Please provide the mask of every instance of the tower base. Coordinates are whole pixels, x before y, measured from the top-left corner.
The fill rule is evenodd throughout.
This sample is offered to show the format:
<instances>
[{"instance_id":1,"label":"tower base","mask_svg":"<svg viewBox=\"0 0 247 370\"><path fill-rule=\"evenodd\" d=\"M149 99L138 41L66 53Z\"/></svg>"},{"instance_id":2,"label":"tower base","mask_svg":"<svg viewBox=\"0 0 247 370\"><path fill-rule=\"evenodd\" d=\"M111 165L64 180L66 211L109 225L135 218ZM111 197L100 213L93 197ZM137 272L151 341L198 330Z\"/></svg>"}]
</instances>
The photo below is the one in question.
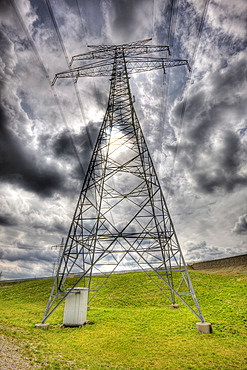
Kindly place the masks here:
<instances>
[{"instance_id":1,"label":"tower base","mask_svg":"<svg viewBox=\"0 0 247 370\"><path fill-rule=\"evenodd\" d=\"M179 308L179 304L171 304L170 307L172 309L178 309Z\"/></svg>"},{"instance_id":2,"label":"tower base","mask_svg":"<svg viewBox=\"0 0 247 370\"><path fill-rule=\"evenodd\" d=\"M212 333L212 327L211 323L205 322L199 322L197 323L196 324L197 328L197 332L200 333L204 334L208 334Z\"/></svg>"},{"instance_id":3,"label":"tower base","mask_svg":"<svg viewBox=\"0 0 247 370\"><path fill-rule=\"evenodd\" d=\"M49 325L49 323L37 323L39 324L35 324L35 327L39 329L46 330L50 329L49 328L50 323Z\"/></svg>"}]
</instances>

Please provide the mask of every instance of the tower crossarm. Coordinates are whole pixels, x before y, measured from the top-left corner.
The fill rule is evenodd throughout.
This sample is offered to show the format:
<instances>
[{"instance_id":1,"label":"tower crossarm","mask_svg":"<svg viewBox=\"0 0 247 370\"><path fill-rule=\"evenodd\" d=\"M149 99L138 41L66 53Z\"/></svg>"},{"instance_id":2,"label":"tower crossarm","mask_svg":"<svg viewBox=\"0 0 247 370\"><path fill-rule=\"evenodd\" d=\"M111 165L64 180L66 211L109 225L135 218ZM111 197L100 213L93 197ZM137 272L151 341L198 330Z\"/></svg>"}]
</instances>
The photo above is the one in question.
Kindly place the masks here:
<instances>
[{"instance_id":1,"label":"tower crossarm","mask_svg":"<svg viewBox=\"0 0 247 370\"><path fill-rule=\"evenodd\" d=\"M187 60L172 59L164 58L144 58L141 57L137 58L132 58L128 60L126 60L127 68L128 66L128 73L135 73L148 71L158 69L162 69L165 71L166 68L169 68L184 65L190 70L190 68L189 64Z\"/></svg>"},{"instance_id":2,"label":"tower crossarm","mask_svg":"<svg viewBox=\"0 0 247 370\"><path fill-rule=\"evenodd\" d=\"M174 59L166 58L151 58L137 57L135 58L126 58L125 60L129 74L143 72L158 69L164 69L174 67L184 65L190 70L190 68L187 60ZM113 60L111 57L111 59L95 62L75 68L62 72L56 74L51 84L54 85L57 79L62 78L73 78L76 82L79 77L91 77L112 76Z\"/></svg>"},{"instance_id":3,"label":"tower crossarm","mask_svg":"<svg viewBox=\"0 0 247 370\"><path fill-rule=\"evenodd\" d=\"M117 47L122 46L127 47L132 46L130 47L137 46L138 46L146 44L152 40L152 38L148 38L148 39L141 40L130 42L132 43L127 43L123 44L110 46L108 45L88 45L89 48L99 49L113 47Z\"/></svg>"},{"instance_id":4,"label":"tower crossarm","mask_svg":"<svg viewBox=\"0 0 247 370\"><path fill-rule=\"evenodd\" d=\"M168 46L150 45L123 45L119 46L115 45L113 46L102 46L97 49L94 50L87 53L77 55L72 57L70 64L70 66L76 61L80 61L96 59L101 59L106 60L104 59L114 58L115 56L116 49L120 51L124 51L125 55L125 57L131 57L137 55L148 54L156 52L167 52L170 56L170 51Z\"/></svg>"}]
</instances>

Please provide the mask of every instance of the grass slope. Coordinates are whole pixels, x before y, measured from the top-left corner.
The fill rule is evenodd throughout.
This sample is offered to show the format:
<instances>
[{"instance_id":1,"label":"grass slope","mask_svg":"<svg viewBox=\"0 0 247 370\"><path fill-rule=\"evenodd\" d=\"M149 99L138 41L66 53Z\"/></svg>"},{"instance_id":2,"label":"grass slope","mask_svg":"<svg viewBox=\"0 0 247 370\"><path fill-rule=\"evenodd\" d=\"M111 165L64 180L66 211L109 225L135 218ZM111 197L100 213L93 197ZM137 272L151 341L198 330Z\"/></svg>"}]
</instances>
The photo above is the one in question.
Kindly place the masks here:
<instances>
[{"instance_id":1,"label":"grass slope","mask_svg":"<svg viewBox=\"0 0 247 370\"><path fill-rule=\"evenodd\" d=\"M192 280L203 312L207 321L213 323L213 334L203 335L196 332L197 319L182 303L178 310L170 310L169 304L149 279L142 273L133 273L113 275L92 302L88 316L89 324L82 328L64 328L59 325L62 321L63 307L59 308L50 318L51 328L47 331L39 330L34 327L42 318L52 283L51 279L9 283L4 282L0 284L1 324L2 333L22 347L24 355L33 364L39 364L41 369L77 369L102 370L106 369L131 370L152 369L156 370L191 369L228 369L247 369L247 355L246 351L247 337L247 275L241 274L226 275L222 274L211 274L191 271Z\"/></svg>"}]
</instances>

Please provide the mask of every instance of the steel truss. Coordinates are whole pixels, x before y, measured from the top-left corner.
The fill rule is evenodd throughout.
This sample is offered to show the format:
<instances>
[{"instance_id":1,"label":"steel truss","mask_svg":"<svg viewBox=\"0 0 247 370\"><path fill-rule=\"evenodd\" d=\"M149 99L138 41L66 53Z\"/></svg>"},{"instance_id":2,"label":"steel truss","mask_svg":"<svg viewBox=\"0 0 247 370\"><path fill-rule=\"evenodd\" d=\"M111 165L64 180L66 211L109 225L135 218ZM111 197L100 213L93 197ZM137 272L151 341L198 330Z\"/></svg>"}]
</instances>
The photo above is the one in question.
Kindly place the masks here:
<instances>
[{"instance_id":1,"label":"steel truss","mask_svg":"<svg viewBox=\"0 0 247 370\"><path fill-rule=\"evenodd\" d=\"M149 40L121 45L95 47L92 52L73 57L72 61L98 58L102 60L57 74L54 81L58 78L89 76L106 76L111 72L111 84L107 109L94 149L63 251L48 304L42 322L46 320L63 301L73 288L83 284L90 289L90 301L113 273L128 269L132 271L142 269L167 297L173 306L179 298L203 323L204 321L182 253L158 178L133 105L129 82L129 72L144 71L160 68L167 68L182 65L188 65L187 61L164 58L143 58L141 64L135 55L157 51L169 52L168 46L151 46L146 44ZM92 289L92 278L98 274L102 279L100 284Z\"/></svg>"}]
</instances>

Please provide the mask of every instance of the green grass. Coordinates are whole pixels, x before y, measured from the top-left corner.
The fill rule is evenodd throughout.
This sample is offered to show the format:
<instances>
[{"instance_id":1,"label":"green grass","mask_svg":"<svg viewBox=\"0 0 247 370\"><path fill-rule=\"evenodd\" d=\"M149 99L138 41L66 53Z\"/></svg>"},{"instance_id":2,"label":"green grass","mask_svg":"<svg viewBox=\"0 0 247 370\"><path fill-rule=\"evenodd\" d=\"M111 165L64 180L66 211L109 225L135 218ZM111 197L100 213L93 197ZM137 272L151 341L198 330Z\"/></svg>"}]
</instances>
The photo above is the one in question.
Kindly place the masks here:
<instances>
[{"instance_id":1,"label":"green grass","mask_svg":"<svg viewBox=\"0 0 247 370\"><path fill-rule=\"evenodd\" d=\"M41 321L52 284L52 280L39 280L9 283L4 282L0 284L1 332L22 348L24 357L29 358L31 363L40 365L40 369L82 369L97 370L101 369L136 370L210 369L242 370L247 369L247 293L247 275L241 274L228 276L191 271L191 276L204 316L213 326L213 334L198 334L195 325L198 320L182 302L179 309L171 310L169 304L151 281L147 280L143 273L134 273L113 275L92 302L88 317L89 323L83 328L64 328L60 325L62 321L63 307L59 308L47 321L52 325L48 331L39 330L33 326Z\"/></svg>"}]
</instances>

